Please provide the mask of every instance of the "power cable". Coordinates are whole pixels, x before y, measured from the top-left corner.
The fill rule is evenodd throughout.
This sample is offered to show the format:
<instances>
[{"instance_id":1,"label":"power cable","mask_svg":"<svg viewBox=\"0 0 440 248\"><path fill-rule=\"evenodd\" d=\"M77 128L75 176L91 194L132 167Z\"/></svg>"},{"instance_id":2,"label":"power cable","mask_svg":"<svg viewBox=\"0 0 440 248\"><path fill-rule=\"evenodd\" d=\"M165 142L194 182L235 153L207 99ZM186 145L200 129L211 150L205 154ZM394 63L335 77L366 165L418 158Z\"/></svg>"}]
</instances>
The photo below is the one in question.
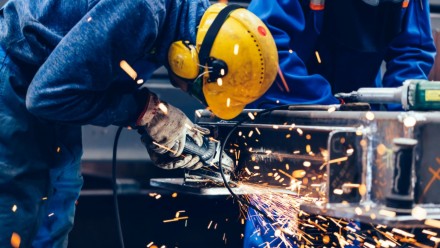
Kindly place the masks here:
<instances>
[{"instance_id":1,"label":"power cable","mask_svg":"<svg viewBox=\"0 0 440 248\"><path fill-rule=\"evenodd\" d=\"M123 127L119 127L117 130L114 141L113 149L112 164L112 174L113 194L114 208L115 212L116 222L119 242L121 248L125 248L122 229L119 212L118 195L118 187L116 177L116 165L117 151L118 141Z\"/></svg>"}]
</instances>

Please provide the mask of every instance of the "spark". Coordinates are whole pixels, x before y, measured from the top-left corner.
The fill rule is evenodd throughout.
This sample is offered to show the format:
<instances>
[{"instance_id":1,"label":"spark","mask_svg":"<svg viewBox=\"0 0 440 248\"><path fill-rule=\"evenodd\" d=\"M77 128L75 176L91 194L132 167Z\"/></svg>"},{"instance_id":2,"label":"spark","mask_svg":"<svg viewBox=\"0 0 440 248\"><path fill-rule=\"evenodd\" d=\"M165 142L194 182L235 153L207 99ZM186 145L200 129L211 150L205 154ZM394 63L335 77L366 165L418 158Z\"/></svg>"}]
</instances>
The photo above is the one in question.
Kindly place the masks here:
<instances>
[{"instance_id":1,"label":"spark","mask_svg":"<svg viewBox=\"0 0 440 248\"><path fill-rule=\"evenodd\" d=\"M302 129L298 128L297 127L297 131L299 135L303 135L303 133Z\"/></svg>"},{"instance_id":2,"label":"spark","mask_svg":"<svg viewBox=\"0 0 440 248\"><path fill-rule=\"evenodd\" d=\"M223 83L222 78L218 78L217 81L218 86L222 86Z\"/></svg>"},{"instance_id":3,"label":"spark","mask_svg":"<svg viewBox=\"0 0 440 248\"><path fill-rule=\"evenodd\" d=\"M255 116L250 112L249 111L248 115L251 120L255 120Z\"/></svg>"},{"instance_id":4,"label":"spark","mask_svg":"<svg viewBox=\"0 0 440 248\"><path fill-rule=\"evenodd\" d=\"M294 177L293 177L290 175L288 175L290 174L282 170L278 170L280 173L290 178L294 179Z\"/></svg>"},{"instance_id":5,"label":"spark","mask_svg":"<svg viewBox=\"0 0 440 248\"><path fill-rule=\"evenodd\" d=\"M424 229L423 231L422 229L422 233L424 233L428 235L435 236L437 236L437 233L435 232L433 232L429 230Z\"/></svg>"},{"instance_id":6,"label":"spark","mask_svg":"<svg viewBox=\"0 0 440 248\"><path fill-rule=\"evenodd\" d=\"M87 22L91 22L92 21L92 17L88 17L87 20Z\"/></svg>"},{"instance_id":7,"label":"spark","mask_svg":"<svg viewBox=\"0 0 440 248\"><path fill-rule=\"evenodd\" d=\"M426 209L425 209L421 207L417 206L413 208L411 212L411 215L418 220L421 220L426 219L427 215L427 213Z\"/></svg>"},{"instance_id":8,"label":"spark","mask_svg":"<svg viewBox=\"0 0 440 248\"><path fill-rule=\"evenodd\" d=\"M149 245L148 243L146 247L151 247L154 243L155 242L150 242Z\"/></svg>"},{"instance_id":9,"label":"spark","mask_svg":"<svg viewBox=\"0 0 440 248\"><path fill-rule=\"evenodd\" d=\"M367 242L365 242L364 245L365 247L370 248L376 248L376 246Z\"/></svg>"},{"instance_id":10,"label":"spark","mask_svg":"<svg viewBox=\"0 0 440 248\"><path fill-rule=\"evenodd\" d=\"M435 237L432 237L429 239L437 244L440 243L440 238Z\"/></svg>"},{"instance_id":11,"label":"spark","mask_svg":"<svg viewBox=\"0 0 440 248\"><path fill-rule=\"evenodd\" d=\"M360 186L360 184L346 183L345 182L342 186L342 188L359 188Z\"/></svg>"},{"instance_id":12,"label":"spark","mask_svg":"<svg viewBox=\"0 0 440 248\"><path fill-rule=\"evenodd\" d=\"M197 117L201 118L202 116L201 111L197 110L195 112L197 116Z\"/></svg>"},{"instance_id":13,"label":"spark","mask_svg":"<svg viewBox=\"0 0 440 248\"><path fill-rule=\"evenodd\" d=\"M12 208L12 211L15 212L16 212L18 207L16 207L18 206L14 204Z\"/></svg>"},{"instance_id":14,"label":"spark","mask_svg":"<svg viewBox=\"0 0 440 248\"><path fill-rule=\"evenodd\" d=\"M425 225L431 226L436 228L440 228L440 221L438 220L430 219L425 220Z\"/></svg>"},{"instance_id":15,"label":"spark","mask_svg":"<svg viewBox=\"0 0 440 248\"><path fill-rule=\"evenodd\" d=\"M120 67L134 80L136 80L137 76L137 72L124 60L121 60L120 63Z\"/></svg>"},{"instance_id":16,"label":"spark","mask_svg":"<svg viewBox=\"0 0 440 248\"><path fill-rule=\"evenodd\" d=\"M59 147L57 147L56 151L58 154L61 150L61 148Z\"/></svg>"},{"instance_id":17,"label":"spark","mask_svg":"<svg viewBox=\"0 0 440 248\"><path fill-rule=\"evenodd\" d=\"M288 93L290 92L290 90L287 83L281 70L279 66L277 67L278 69L278 73L285 88Z\"/></svg>"},{"instance_id":18,"label":"spark","mask_svg":"<svg viewBox=\"0 0 440 248\"><path fill-rule=\"evenodd\" d=\"M255 129L258 134L261 135L261 133L257 127Z\"/></svg>"},{"instance_id":19,"label":"spark","mask_svg":"<svg viewBox=\"0 0 440 248\"><path fill-rule=\"evenodd\" d=\"M321 63L321 59L318 51L315 51L315 53L317 60L319 64Z\"/></svg>"},{"instance_id":20,"label":"spark","mask_svg":"<svg viewBox=\"0 0 440 248\"><path fill-rule=\"evenodd\" d=\"M376 149L378 154L382 156L383 155L387 152L388 148L383 144L379 144Z\"/></svg>"},{"instance_id":21,"label":"spark","mask_svg":"<svg viewBox=\"0 0 440 248\"><path fill-rule=\"evenodd\" d=\"M363 196L367 193L367 188L365 184L361 184L358 189L360 195Z\"/></svg>"},{"instance_id":22,"label":"spark","mask_svg":"<svg viewBox=\"0 0 440 248\"><path fill-rule=\"evenodd\" d=\"M181 213L185 213L185 210L179 210L178 212L177 210L175 217L178 218L179 218Z\"/></svg>"},{"instance_id":23,"label":"spark","mask_svg":"<svg viewBox=\"0 0 440 248\"><path fill-rule=\"evenodd\" d=\"M208 225L207 228L208 229L210 229L211 225L212 225L213 221L211 220Z\"/></svg>"},{"instance_id":24,"label":"spark","mask_svg":"<svg viewBox=\"0 0 440 248\"><path fill-rule=\"evenodd\" d=\"M404 236L412 238L416 236L415 235L404 231L400 229L394 228L393 227L392 232L397 233Z\"/></svg>"},{"instance_id":25,"label":"spark","mask_svg":"<svg viewBox=\"0 0 440 248\"><path fill-rule=\"evenodd\" d=\"M154 141L152 143L157 146L170 152L174 154L178 153L176 152L178 151L175 151L169 148Z\"/></svg>"},{"instance_id":26,"label":"spark","mask_svg":"<svg viewBox=\"0 0 440 248\"><path fill-rule=\"evenodd\" d=\"M168 109L166 105L162 103L160 103L159 102L158 107L166 116L168 113Z\"/></svg>"},{"instance_id":27,"label":"spark","mask_svg":"<svg viewBox=\"0 0 440 248\"><path fill-rule=\"evenodd\" d=\"M342 195L343 194L343 190L341 189L335 189L334 188L333 193L337 195Z\"/></svg>"},{"instance_id":28,"label":"spark","mask_svg":"<svg viewBox=\"0 0 440 248\"><path fill-rule=\"evenodd\" d=\"M234 47L234 55L238 55L239 51L239 44L235 44Z\"/></svg>"},{"instance_id":29,"label":"spark","mask_svg":"<svg viewBox=\"0 0 440 248\"><path fill-rule=\"evenodd\" d=\"M338 158L331 160L330 160L326 163L330 164L342 162L347 160L349 158L347 157L340 157L342 158Z\"/></svg>"},{"instance_id":30,"label":"spark","mask_svg":"<svg viewBox=\"0 0 440 248\"><path fill-rule=\"evenodd\" d=\"M54 215L54 213L51 213L47 216L50 217Z\"/></svg>"},{"instance_id":31,"label":"spark","mask_svg":"<svg viewBox=\"0 0 440 248\"><path fill-rule=\"evenodd\" d=\"M310 145L306 145L306 152L309 153L311 152L311 146Z\"/></svg>"},{"instance_id":32,"label":"spark","mask_svg":"<svg viewBox=\"0 0 440 248\"><path fill-rule=\"evenodd\" d=\"M173 192L171 196L174 198L176 198L178 195L178 193L174 192L174 194Z\"/></svg>"},{"instance_id":33,"label":"spark","mask_svg":"<svg viewBox=\"0 0 440 248\"><path fill-rule=\"evenodd\" d=\"M253 133L253 129L252 131L251 129L248 135L249 138L252 137Z\"/></svg>"},{"instance_id":34,"label":"spark","mask_svg":"<svg viewBox=\"0 0 440 248\"><path fill-rule=\"evenodd\" d=\"M365 114L366 119L370 121L373 121L375 118L375 116L373 112L369 111Z\"/></svg>"},{"instance_id":35,"label":"spark","mask_svg":"<svg viewBox=\"0 0 440 248\"><path fill-rule=\"evenodd\" d=\"M327 111L330 113L332 113L336 111L336 107L332 106L333 107L330 107Z\"/></svg>"},{"instance_id":36,"label":"spark","mask_svg":"<svg viewBox=\"0 0 440 248\"><path fill-rule=\"evenodd\" d=\"M163 223L167 223L174 222L182 220L186 220L190 217L186 216L182 216L184 217L172 218L174 219L163 220Z\"/></svg>"},{"instance_id":37,"label":"spark","mask_svg":"<svg viewBox=\"0 0 440 248\"><path fill-rule=\"evenodd\" d=\"M404 126L408 128L413 127L415 126L417 121L414 117L410 116L406 116L408 117L405 117L403 121L404 125Z\"/></svg>"},{"instance_id":38,"label":"spark","mask_svg":"<svg viewBox=\"0 0 440 248\"><path fill-rule=\"evenodd\" d=\"M144 80L142 79L139 79L135 82L139 85L144 83Z\"/></svg>"},{"instance_id":39,"label":"spark","mask_svg":"<svg viewBox=\"0 0 440 248\"><path fill-rule=\"evenodd\" d=\"M304 167L310 167L311 166L311 162L307 161L304 161L303 164Z\"/></svg>"},{"instance_id":40,"label":"spark","mask_svg":"<svg viewBox=\"0 0 440 248\"><path fill-rule=\"evenodd\" d=\"M385 216L390 217L394 217L396 216L396 212L384 209L380 209L382 210L379 210L379 214Z\"/></svg>"},{"instance_id":41,"label":"spark","mask_svg":"<svg viewBox=\"0 0 440 248\"><path fill-rule=\"evenodd\" d=\"M227 98L226 105L228 107L230 107L231 101L231 99L229 98Z\"/></svg>"},{"instance_id":42,"label":"spark","mask_svg":"<svg viewBox=\"0 0 440 248\"><path fill-rule=\"evenodd\" d=\"M304 170L295 170L294 172L293 170L292 176L295 178L300 179L298 178L302 178L306 175L306 171Z\"/></svg>"},{"instance_id":43,"label":"spark","mask_svg":"<svg viewBox=\"0 0 440 248\"><path fill-rule=\"evenodd\" d=\"M15 232L13 232L11 236L11 238L10 243L13 248L17 248L20 247L21 242L21 238L19 234Z\"/></svg>"}]
</instances>

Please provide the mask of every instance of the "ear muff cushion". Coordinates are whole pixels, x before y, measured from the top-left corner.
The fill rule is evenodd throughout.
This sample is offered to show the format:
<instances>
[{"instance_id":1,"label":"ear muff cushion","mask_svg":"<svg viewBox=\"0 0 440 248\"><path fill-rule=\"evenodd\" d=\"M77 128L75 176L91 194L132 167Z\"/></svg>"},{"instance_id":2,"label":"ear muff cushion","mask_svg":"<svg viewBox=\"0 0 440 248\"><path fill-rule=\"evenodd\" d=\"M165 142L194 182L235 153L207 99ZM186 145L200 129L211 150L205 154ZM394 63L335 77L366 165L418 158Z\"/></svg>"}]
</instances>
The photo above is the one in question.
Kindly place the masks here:
<instances>
[{"instance_id":1,"label":"ear muff cushion","mask_svg":"<svg viewBox=\"0 0 440 248\"><path fill-rule=\"evenodd\" d=\"M168 60L169 66L173 73L182 78L187 79L195 79L199 74L199 61L197 52L194 46L187 42L181 41L177 41L172 43L169 49L168 54Z\"/></svg>"}]
</instances>

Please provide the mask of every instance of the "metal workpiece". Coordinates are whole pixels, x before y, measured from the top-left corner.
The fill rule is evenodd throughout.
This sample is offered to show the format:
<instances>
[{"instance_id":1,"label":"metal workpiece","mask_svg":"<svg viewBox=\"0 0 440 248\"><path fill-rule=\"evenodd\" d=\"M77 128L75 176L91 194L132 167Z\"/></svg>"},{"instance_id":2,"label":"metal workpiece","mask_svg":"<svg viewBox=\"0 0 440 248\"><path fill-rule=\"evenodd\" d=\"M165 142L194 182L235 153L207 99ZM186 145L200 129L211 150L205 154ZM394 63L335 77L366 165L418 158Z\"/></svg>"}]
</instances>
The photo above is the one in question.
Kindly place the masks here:
<instances>
[{"instance_id":1,"label":"metal workpiece","mask_svg":"<svg viewBox=\"0 0 440 248\"><path fill-rule=\"evenodd\" d=\"M246 110L236 119L228 121L218 120L207 111L199 111L195 123L210 128L216 139L222 142L227 135L231 134L225 145L225 152L234 160L236 168L230 180L240 185L246 184L263 186L269 189L283 189L284 193L289 192L299 199L303 197L316 200L301 200L301 210L332 217L357 219L364 222L380 223L400 226L424 226L424 222L411 212L416 207L423 208L426 214L425 218L439 219L440 202L438 192L440 185L440 150L436 148L440 139L440 112L339 111L335 108L309 111L302 107L274 111L262 114L262 110ZM190 193L211 194L227 193L227 189L220 185L186 184L183 180L173 186L155 181L154 185ZM246 186L239 194L272 193L272 192ZM240 125L236 126L237 121L243 121Z\"/></svg>"},{"instance_id":2,"label":"metal workpiece","mask_svg":"<svg viewBox=\"0 0 440 248\"><path fill-rule=\"evenodd\" d=\"M391 192L387 198L387 207L393 208L404 209L412 209L414 202L414 176L415 176L413 167L414 161L414 148L417 144L418 140L407 138L395 138L393 141L394 145L393 152L394 157L393 164L394 168L393 176L391 184Z\"/></svg>"}]
</instances>

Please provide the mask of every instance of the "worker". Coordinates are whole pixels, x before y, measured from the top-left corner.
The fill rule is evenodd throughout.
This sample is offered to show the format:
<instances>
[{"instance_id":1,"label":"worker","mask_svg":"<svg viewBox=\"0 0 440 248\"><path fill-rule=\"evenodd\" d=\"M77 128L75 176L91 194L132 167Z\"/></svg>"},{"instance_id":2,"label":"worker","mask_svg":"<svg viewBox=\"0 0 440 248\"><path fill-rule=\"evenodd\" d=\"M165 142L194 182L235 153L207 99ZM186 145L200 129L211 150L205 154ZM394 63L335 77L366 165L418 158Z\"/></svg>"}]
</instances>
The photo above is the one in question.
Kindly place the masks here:
<instances>
[{"instance_id":1,"label":"worker","mask_svg":"<svg viewBox=\"0 0 440 248\"><path fill-rule=\"evenodd\" d=\"M222 4L210 5L208 0L166 0L161 1L143 0L124 1L112 0L80 1L71 2L51 0L43 1L9 0L0 12L0 247L66 247L68 234L73 225L75 206L83 181L80 173L81 143L81 126L88 124L100 126L114 125L142 130L151 142L146 145L151 158L157 166L167 169L183 168L196 169L202 165L198 157L182 152L186 136L190 136L199 146L206 131L192 123L179 109L161 100L143 84L159 66L165 65L174 83L200 99L217 117L229 119L241 112L245 105L261 96L270 86L276 77L277 53L273 38L264 23L248 10Z\"/></svg>"},{"instance_id":2,"label":"worker","mask_svg":"<svg viewBox=\"0 0 440 248\"><path fill-rule=\"evenodd\" d=\"M340 0L336 1L312 0L252 0L248 8L264 21L274 36L279 53L279 75L273 85L260 99L249 105L250 108L269 108L277 105L292 104L337 104L341 103L333 95L340 92L350 92L361 87L398 87L407 79L427 79L434 60L435 49L431 33L429 4L429 0ZM275 237L272 228L247 221L244 247L262 247L265 242L269 242L271 247L280 247L281 239ZM400 105L388 105L389 110L403 110ZM380 72L383 61L386 66L385 73ZM256 215L254 211L250 210L250 216Z\"/></svg>"}]
</instances>

